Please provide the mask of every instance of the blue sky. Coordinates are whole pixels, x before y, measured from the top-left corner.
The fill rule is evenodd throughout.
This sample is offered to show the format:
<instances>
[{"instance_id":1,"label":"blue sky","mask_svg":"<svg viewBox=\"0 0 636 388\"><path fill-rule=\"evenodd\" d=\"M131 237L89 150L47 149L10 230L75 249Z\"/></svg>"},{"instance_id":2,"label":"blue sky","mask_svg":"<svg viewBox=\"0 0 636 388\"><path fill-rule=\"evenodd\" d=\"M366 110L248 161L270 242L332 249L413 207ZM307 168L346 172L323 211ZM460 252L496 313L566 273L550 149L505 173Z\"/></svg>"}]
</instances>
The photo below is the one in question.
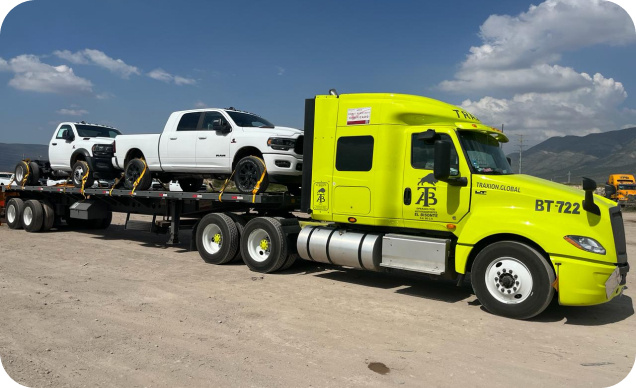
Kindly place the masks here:
<instances>
[{"instance_id":1,"label":"blue sky","mask_svg":"<svg viewBox=\"0 0 636 388\"><path fill-rule=\"evenodd\" d=\"M34 0L17 6L2 23L0 38L0 142L46 144L58 122L83 120L116 126L126 133L159 133L171 111L201 107L235 107L257 113L277 124L302 128L304 100L335 87L340 93L389 92L423 95L464 106L488 125L501 126L513 137L521 133L530 145L552 136L601 132L636 125L636 31L628 14L615 4L600 0L551 0L533 3L519 0L377 1L209 1Z\"/></svg>"}]
</instances>

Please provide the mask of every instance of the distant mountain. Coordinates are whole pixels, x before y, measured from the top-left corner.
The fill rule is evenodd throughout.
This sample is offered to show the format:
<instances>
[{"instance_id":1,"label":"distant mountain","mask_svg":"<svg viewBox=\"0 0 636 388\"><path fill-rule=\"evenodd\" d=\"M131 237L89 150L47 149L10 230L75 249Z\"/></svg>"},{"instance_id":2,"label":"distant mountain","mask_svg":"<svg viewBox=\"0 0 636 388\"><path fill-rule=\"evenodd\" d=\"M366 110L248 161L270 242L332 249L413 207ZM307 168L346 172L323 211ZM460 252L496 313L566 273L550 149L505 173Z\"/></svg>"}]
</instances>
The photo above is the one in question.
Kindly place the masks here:
<instances>
[{"instance_id":1,"label":"distant mountain","mask_svg":"<svg viewBox=\"0 0 636 388\"><path fill-rule=\"evenodd\" d=\"M13 172L17 163L24 158L48 160L48 145L32 144L14 144L0 143L0 171Z\"/></svg>"},{"instance_id":2,"label":"distant mountain","mask_svg":"<svg viewBox=\"0 0 636 388\"><path fill-rule=\"evenodd\" d=\"M609 174L618 173L629 173L636 174L636 127L583 136L575 136L553 137L541 143L522 152L522 173L531 175L563 183L567 182L570 173L570 183L580 183L582 175L593 179L600 185L606 182ZM519 153L507 155L512 159L513 170L518 173L519 167Z\"/></svg>"}]
</instances>

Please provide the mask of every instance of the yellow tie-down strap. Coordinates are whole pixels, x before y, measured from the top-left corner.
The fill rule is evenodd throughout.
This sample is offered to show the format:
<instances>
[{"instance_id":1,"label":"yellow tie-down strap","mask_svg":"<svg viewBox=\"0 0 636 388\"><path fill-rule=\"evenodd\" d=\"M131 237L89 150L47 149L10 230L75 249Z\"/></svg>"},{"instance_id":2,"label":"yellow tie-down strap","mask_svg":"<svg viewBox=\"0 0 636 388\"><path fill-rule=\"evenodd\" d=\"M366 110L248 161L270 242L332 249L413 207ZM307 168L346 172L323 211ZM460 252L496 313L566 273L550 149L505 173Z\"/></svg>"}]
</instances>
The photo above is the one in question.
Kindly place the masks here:
<instances>
[{"instance_id":1,"label":"yellow tie-down strap","mask_svg":"<svg viewBox=\"0 0 636 388\"><path fill-rule=\"evenodd\" d=\"M140 159L143 163L144 164L144 168L141 174L136 180L133 185L133 188L131 192L131 195L133 195L139 183L144 176L147 170L147 165L144 159Z\"/></svg>"},{"instance_id":2,"label":"yellow tie-down strap","mask_svg":"<svg viewBox=\"0 0 636 388\"><path fill-rule=\"evenodd\" d=\"M84 197L85 199L86 197L86 195L84 193L85 187L85 183L88 178L90 172L90 168L86 162L87 168L86 172L82 178L81 193Z\"/></svg>"},{"instance_id":3,"label":"yellow tie-down strap","mask_svg":"<svg viewBox=\"0 0 636 388\"><path fill-rule=\"evenodd\" d=\"M25 186L28 178L30 174L30 159L26 159L22 161L26 167L26 173L24 177L20 183L22 189L24 189Z\"/></svg>"},{"instance_id":4,"label":"yellow tie-down strap","mask_svg":"<svg viewBox=\"0 0 636 388\"><path fill-rule=\"evenodd\" d=\"M120 177L115 179L114 183L110 189L109 192L109 196L112 196L112 192L125 176L125 173L122 173Z\"/></svg>"},{"instance_id":5,"label":"yellow tie-down strap","mask_svg":"<svg viewBox=\"0 0 636 388\"><path fill-rule=\"evenodd\" d=\"M255 196L258 191L263 180L267 172L266 165L263 159L257 158L262 164L264 170L260 178L257 182L253 190L252 191L252 203L256 202L255 201Z\"/></svg>"}]
</instances>

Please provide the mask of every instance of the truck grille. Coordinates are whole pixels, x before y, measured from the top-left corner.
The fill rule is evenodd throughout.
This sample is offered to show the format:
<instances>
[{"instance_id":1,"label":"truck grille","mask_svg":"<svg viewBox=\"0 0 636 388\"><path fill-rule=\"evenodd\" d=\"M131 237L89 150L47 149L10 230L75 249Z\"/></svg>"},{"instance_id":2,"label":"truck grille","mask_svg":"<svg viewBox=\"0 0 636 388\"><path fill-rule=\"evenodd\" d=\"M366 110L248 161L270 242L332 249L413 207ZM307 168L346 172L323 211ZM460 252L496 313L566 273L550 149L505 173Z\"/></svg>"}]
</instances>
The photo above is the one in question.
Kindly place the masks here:
<instances>
[{"instance_id":1,"label":"truck grille","mask_svg":"<svg viewBox=\"0 0 636 388\"><path fill-rule=\"evenodd\" d=\"M610 209L610 218L613 234L617 256L617 264L626 263L627 261L626 242L624 225L621 211L619 206Z\"/></svg>"},{"instance_id":2,"label":"truck grille","mask_svg":"<svg viewBox=\"0 0 636 388\"><path fill-rule=\"evenodd\" d=\"M298 137L295 144L294 151L296 154L301 155L303 154L304 136L302 135Z\"/></svg>"}]
</instances>

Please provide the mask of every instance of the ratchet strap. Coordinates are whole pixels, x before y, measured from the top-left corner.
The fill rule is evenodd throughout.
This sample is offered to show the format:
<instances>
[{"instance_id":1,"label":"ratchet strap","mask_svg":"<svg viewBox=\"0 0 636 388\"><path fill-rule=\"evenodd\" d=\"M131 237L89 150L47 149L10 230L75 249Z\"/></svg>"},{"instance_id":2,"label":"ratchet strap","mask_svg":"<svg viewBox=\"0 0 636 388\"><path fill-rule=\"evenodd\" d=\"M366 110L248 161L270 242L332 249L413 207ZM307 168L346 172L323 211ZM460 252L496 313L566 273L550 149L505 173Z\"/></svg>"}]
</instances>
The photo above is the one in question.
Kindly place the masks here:
<instances>
[{"instance_id":1,"label":"ratchet strap","mask_svg":"<svg viewBox=\"0 0 636 388\"><path fill-rule=\"evenodd\" d=\"M112 196L112 192L121 181L122 180L124 179L125 175L126 174L122 172L122 173L119 178L116 178L113 185L112 186L109 191L109 196Z\"/></svg>"},{"instance_id":2,"label":"ratchet strap","mask_svg":"<svg viewBox=\"0 0 636 388\"><path fill-rule=\"evenodd\" d=\"M84 194L86 179L87 181L90 172L90 168L88 165L88 163L86 163L87 169L86 167L86 172L82 178L82 183L80 192L86 199L86 195Z\"/></svg>"},{"instance_id":3,"label":"ratchet strap","mask_svg":"<svg viewBox=\"0 0 636 388\"><path fill-rule=\"evenodd\" d=\"M258 191L260 187L260 185L264 179L267 172L265 161L259 158L255 158L257 159L262 163L263 167L263 172L260 178L257 182L253 190L252 191L252 203L256 202L255 201L255 196Z\"/></svg>"},{"instance_id":4,"label":"ratchet strap","mask_svg":"<svg viewBox=\"0 0 636 388\"><path fill-rule=\"evenodd\" d=\"M131 195L133 195L139 183L145 174L147 170L147 165L144 159L140 159L143 163L144 164L144 168L141 174L140 175L135 181L133 185L133 188L131 192Z\"/></svg>"},{"instance_id":5,"label":"ratchet strap","mask_svg":"<svg viewBox=\"0 0 636 388\"><path fill-rule=\"evenodd\" d=\"M30 159L26 159L21 162L26 166L26 173L21 182L20 183L22 189L24 189L24 187L27 181L30 174Z\"/></svg>"},{"instance_id":6,"label":"ratchet strap","mask_svg":"<svg viewBox=\"0 0 636 388\"><path fill-rule=\"evenodd\" d=\"M222 202L222 195L227 185L228 185L232 178L235 173L235 170L233 170L229 178L226 179L219 193L219 201Z\"/></svg>"}]
</instances>

